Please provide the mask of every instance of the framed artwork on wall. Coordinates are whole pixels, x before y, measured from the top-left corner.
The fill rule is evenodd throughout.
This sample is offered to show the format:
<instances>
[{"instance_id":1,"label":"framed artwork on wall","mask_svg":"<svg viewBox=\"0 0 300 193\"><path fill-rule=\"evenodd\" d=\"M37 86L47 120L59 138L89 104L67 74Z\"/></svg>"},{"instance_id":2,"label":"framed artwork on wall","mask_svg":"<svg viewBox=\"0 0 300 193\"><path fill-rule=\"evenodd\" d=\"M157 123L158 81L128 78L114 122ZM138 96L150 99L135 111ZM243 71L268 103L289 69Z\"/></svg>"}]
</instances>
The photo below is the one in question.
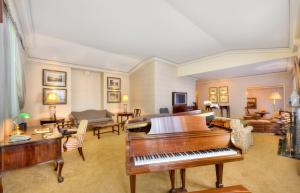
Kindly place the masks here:
<instances>
[{"instance_id":1,"label":"framed artwork on wall","mask_svg":"<svg viewBox=\"0 0 300 193\"><path fill-rule=\"evenodd\" d=\"M229 96L227 95L220 95L219 98L219 102L222 103L229 103Z\"/></svg>"},{"instance_id":2,"label":"framed artwork on wall","mask_svg":"<svg viewBox=\"0 0 300 193\"><path fill-rule=\"evenodd\" d=\"M218 88L216 87L210 87L209 90L209 95L218 95Z\"/></svg>"},{"instance_id":3,"label":"framed artwork on wall","mask_svg":"<svg viewBox=\"0 0 300 193\"><path fill-rule=\"evenodd\" d=\"M247 98L247 108L250 109L257 109L257 99L255 98Z\"/></svg>"},{"instance_id":4,"label":"framed artwork on wall","mask_svg":"<svg viewBox=\"0 0 300 193\"><path fill-rule=\"evenodd\" d=\"M223 87L219 87L219 94L222 95L228 95L228 86L221 86Z\"/></svg>"},{"instance_id":5,"label":"framed artwork on wall","mask_svg":"<svg viewBox=\"0 0 300 193\"><path fill-rule=\"evenodd\" d=\"M55 105L63 104L67 104L67 89L57 89L43 88L43 104L46 105L54 105L47 102L49 101L47 99L50 94L54 94L57 98L57 102L56 100Z\"/></svg>"},{"instance_id":6,"label":"framed artwork on wall","mask_svg":"<svg viewBox=\"0 0 300 193\"><path fill-rule=\"evenodd\" d=\"M107 77L107 89L118 90L122 89L121 88L121 78L111 77Z\"/></svg>"},{"instance_id":7,"label":"framed artwork on wall","mask_svg":"<svg viewBox=\"0 0 300 193\"><path fill-rule=\"evenodd\" d=\"M211 101L213 103L218 103L218 95L209 95L209 101Z\"/></svg>"},{"instance_id":8,"label":"framed artwork on wall","mask_svg":"<svg viewBox=\"0 0 300 193\"><path fill-rule=\"evenodd\" d=\"M120 103L121 101L121 92L119 91L107 91L107 103Z\"/></svg>"},{"instance_id":9,"label":"framed artwork on wall","mask_svg":"<svg viewBox=\"0 0 300 193\"><path fill-rule=\"evenodd\" d=\"M66 87L67 85L67 73L63 71L57 71L53 70L43 69L43 86L47 86L62 87Z\"/></svg>"}]
</instances>

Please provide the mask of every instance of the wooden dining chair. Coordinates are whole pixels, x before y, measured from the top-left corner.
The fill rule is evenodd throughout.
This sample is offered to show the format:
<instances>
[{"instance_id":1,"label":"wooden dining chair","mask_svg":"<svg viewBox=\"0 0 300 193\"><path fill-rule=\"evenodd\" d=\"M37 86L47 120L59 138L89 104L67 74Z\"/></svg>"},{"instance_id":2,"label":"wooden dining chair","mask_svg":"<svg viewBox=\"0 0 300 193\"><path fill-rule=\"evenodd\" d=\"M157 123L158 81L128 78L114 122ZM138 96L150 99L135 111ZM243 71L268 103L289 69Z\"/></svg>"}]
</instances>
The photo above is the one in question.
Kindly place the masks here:
<instances>
[{"instance_id":1,"label":"wooden dining chair","mask_svg":"<svg viewBox=\"0 0 300 193\"><path fill-rule=\"evenodd\" d=\"M64 151L70 151L76 149L78 149L78 151L83 160L84 161L85 161L85 157L84 156L82 146L83 148L83 143L86 131L88 125L88 121L86 120L81 120L78 127L77 133L67 137L67 139L63 145Z\"/></svg>"},{"instance_id":2,"label":"wooden dining chair","mask_svg":"<svg viewBox=\"0 0 300 193\"><path fill-rule=\"evenodd\" d=\"M140 117L141 115L141 109L134 109L134 117Z\"/></svg>"}]
</instances>

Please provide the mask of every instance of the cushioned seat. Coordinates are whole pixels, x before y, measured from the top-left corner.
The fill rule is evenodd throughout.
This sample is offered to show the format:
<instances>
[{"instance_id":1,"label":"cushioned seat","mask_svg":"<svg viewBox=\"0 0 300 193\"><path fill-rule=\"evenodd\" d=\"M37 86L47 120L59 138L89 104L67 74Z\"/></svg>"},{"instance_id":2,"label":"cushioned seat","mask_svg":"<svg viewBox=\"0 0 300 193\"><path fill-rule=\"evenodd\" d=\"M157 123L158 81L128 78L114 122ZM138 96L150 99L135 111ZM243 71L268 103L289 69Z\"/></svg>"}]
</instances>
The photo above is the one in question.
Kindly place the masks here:
<instances>
[{"instance_id":1,"label":"cushioned seat","mask_svg":"<svg viewBox=\"0 0 300 193\"><path fill-rule=\"evenodd\" d=\"M71 112L70 117L71 120L73 120L78 123L79 122L82 120L88 120L88 123L89 125L98 123L112 121L112 116L115 115L107 110L85 110L87 111L75 112L76 111Z\"/></svg>"}]
</instances>

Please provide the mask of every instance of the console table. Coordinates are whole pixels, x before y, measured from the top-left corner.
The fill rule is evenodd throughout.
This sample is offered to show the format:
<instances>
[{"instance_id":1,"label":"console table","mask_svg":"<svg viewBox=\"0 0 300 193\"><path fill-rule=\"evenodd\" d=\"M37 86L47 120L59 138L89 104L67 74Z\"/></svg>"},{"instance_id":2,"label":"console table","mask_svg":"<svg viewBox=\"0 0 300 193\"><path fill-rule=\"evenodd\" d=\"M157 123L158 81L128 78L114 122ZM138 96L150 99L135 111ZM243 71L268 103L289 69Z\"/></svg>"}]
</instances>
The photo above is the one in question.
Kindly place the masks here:
<instances>
[{"instance_id":1,"label":"console table","mask_svg":"<svg viewBox=\"0 0 300 193\"><path fill-rule=\"evenodd\" d=\"M64 178L62 176L62 170L64 163L62 156L61 149L61 141L62 137L60 134L56 137L49 139L45 139L42 134L35 134L30 127L25 134L27 135L31 135L31 139L26 141L16 142L12 143L8 141L8 139L1 143L0 148L1 153L0 156L1 173L0 184L0 193L4 192L3 191L2 184L2 173L11 170L27 167L43 163L53 162L56 163L55 170L56 172L58 168L58 183L63 182Z\"/></svg>"}]
</instances>

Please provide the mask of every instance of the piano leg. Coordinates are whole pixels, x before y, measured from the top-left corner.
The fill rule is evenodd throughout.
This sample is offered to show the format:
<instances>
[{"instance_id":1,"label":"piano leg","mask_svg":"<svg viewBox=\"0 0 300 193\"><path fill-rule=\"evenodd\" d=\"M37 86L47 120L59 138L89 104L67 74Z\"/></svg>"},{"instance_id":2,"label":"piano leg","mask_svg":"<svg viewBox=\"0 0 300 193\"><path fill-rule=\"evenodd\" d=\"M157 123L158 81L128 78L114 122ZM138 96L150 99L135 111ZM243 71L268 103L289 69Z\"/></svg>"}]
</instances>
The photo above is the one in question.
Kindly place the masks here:
<instances>
[{"instance_id":1,"label":"piano leg","mask_svg":"<svg viewBox=\"0 0 300 193\"><path fill-rule=\"evenodd\" d=\"M223 186L222 178L223 176L223 163L219 163L221 164L215 164L216 174L217 181L216 182L216 187L218 188L222 188Z\"/></svg>"},{"instance_id":2,"label":"piano leg","mask_svg":"<svg viewBox=\"0 0 300 193\"><path fill-rule=\"evenodd\" d=\"M175 185L175 170L170 170L169 173L171 184L171 188L169 192L170 193L175 193L176 192Z\"/></svg>"},{"instance_id":3,"label":"piano leg","mask_svg":"<svg viewBox=\"0 0 300 193\"><path fill-rule=\"evenodd\" d=\"M187 192L187 189L185 187L185 181L186 173L186 169L181 169L180 172L181 179L182 183L181 192Z\"/></svg>"},{"instance_id":4,"label":"piano leg","mask_svg":"<svg viewBox=\"0 0 300 193\"><path fill-rule=\"evenodd\" d=\"M136 191L136 175L130 175L130 185L131 193L135 193Z\"/></svg>"},{"instance_id":5,"label":"piano leg","mask_svg":"<svg viewBox=\"0 0 300 193\"><path fill-rule=\"evenodd\" d=\"M186 188L185 187L185 171L186 171L185 169L181 169L180 172L180 173L182 184L181 188L175 188L175 170L170 170L169 173L171 184L171 188L169 192L170 193L182 193L187 192Z\"/></svg>"}]
</instances>

